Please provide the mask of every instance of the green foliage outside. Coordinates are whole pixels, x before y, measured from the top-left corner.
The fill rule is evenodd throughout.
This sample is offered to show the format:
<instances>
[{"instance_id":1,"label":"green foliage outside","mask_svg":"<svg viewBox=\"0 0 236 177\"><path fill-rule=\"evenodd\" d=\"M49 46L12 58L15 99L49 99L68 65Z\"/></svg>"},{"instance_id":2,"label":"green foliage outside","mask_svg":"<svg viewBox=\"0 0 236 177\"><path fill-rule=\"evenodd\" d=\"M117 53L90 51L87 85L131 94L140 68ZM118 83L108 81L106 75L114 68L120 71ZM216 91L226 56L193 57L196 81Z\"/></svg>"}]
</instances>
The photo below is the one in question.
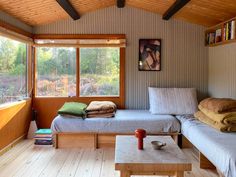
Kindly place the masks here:
<instances>
[{"instance_id":1,"label":"green foliage outside","mask_svg":"<svg viewBox=\"0 0 236 177\"><path fill-rule=\"evenodd\" d=\"M75 96L77 87L76 84L76 49L72 48L49 48L41 47L37 49L37 92L38 96ZM81 96L96 96L119 95L119 48L80 48L80 92ZM3 103L20 99L22 96L26 96L26 79L27 45L23 43L19 42L0 36L0 103Z\"/></svg>"},{"instance_id":2,"label":"green foliage outside","mask_svg":"<svg viewBox=\"0 0 236 177\"><path fill-rule=\"evenodd\" d=\"M0 36L0 104L6 102L15 101L19 99L23 96L26 96L26 61L27 63L26 52L27 48L26 44L22 43L3 37Z\"/></svg>"},{"instance_id":3,"label":"green foliage outside","mask_svg":"<svg viewBox=\"0 0 236 177\"><path fill-rule=\"evenodd\" d=\"M48 48L42 47L44 48L37 48L37 70L38 74L47 76L54 75L62 75L66 74L71 75L75 75L76 70L75 68L76 62L75 57L76 59L76 52L74 48Z\"/></svg>"},{"instance_id":4,"label":"green foliage outside","mask_svg":"<svg viewBox=\"0 0 236 177\"><path fill-rule=\"evenodd\" d=\"M76 50L73 48L37 48L37 96L75 96L76 92L76 71ZM119 95L119 48L80 48L80 94L83 96L93 96L100 95L98 96L111 95Z\"/></svg>"},{"instance_id":5,"label":"green foliage outside","mask_svg":"<svg viewBox=\"0 0 236 177\"><path fill-rule=\"evenodd\" d=\"M73 48L54 48L38 47L37 50L37 96L75 96L76 90L76 50Z\"/></svg>"},{"instance_id":6,"label":"green foliage outside","mask_svg":"<svg viewBox=\"0 0 236 177\"><path fill-rule=\"evenodd\" d=\"M81 48L80 51L80 92L81 96L106 96L111 95L118 96L119 94L119 66L120 68L119 61L120 57L119 56L119 48Z\"/></svg>"}]
</instances>

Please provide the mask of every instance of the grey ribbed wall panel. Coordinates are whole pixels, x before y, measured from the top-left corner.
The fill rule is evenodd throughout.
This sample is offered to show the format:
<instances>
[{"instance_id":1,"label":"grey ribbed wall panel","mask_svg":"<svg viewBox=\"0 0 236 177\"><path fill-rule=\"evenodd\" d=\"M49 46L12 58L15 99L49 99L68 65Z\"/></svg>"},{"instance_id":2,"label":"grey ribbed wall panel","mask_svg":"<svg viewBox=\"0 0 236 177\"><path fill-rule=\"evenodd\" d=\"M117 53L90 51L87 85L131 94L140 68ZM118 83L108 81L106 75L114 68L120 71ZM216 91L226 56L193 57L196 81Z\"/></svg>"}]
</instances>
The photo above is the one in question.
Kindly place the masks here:
<instances>
[{"instance_id":1,"label":"grey ribbed wall panel","mask_svg":"<svg viewBox=\"0 0 236 177\"><path fill-rule=\"evenodd\" d=\"M126 49L126 108L148 108L148 94L147 90L148 86L167 87L194 87L198 89L200 99L206 96L208 87L208 54L207 49L204 45L204 32L205 28L200 26L176 20L163 21L160 15L129 7L125 7L124 9L119 9L115 7L111 7L94 12L86 14L79 21L66 20L42 26L34 27L34 33L69 34L126 34L128 45ZM138 42L140 38L162 38L162 71L158 72L150 72L138 71Z\"/></svg>"},{"instance_id":2,"label":"grey ribbed wall panel","mask_svg":"<svg viewBox=\"0 0 236 177\"><path fill-rule=\"evenodd\" d=\"M231 44L218 46L216 47L209 48L209 90L210 96L217 97L228 97L236 99L236 43Z\"/></svg>"},{"instance_id":3,"label":"grey ribbed wall panel","mask_svg":"<svg viewBox=\"0 0 236 177\"><path fill-rule=\"evenodd\" d=\"M1 20L10 24L14 26L22 29L29 32L32 32L33 30L32 26L30 26L13 17L4 12L0 10L0 20Z\"/></svg>"}]
</instances>

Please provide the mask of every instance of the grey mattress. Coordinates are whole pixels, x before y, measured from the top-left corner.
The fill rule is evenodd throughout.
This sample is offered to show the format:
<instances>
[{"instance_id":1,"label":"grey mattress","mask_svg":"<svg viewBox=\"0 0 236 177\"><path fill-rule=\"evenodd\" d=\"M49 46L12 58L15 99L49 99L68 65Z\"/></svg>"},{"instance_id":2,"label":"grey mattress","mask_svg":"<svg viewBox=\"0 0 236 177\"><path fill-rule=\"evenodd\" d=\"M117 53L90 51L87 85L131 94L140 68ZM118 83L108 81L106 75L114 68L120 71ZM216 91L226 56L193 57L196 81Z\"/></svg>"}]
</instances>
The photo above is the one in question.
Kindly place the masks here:
<instances>
[{"instance_id":1,"label":"grey mattress","mask_svg":"<svg viewBox=\"0 0 236 177\"><path fill-rule=\"evenodd\" d=\"M185 116L175 116L180 120L181 124L181 131L184 136L195 146L224 174L225 177L236 177L236 133L224 133L217 130L205 124L204 124L197 120L191 115Z\"/></svg>"},{"instance_id":2,"label":"grey mattress","mask_svg":"<svg viewBox=\"0 0 236 177\"><path fill-rule=\"evenodd\" d=\"M118 110L114 118L88 118L84 120L79 118L70 118L59 115L54 119L51 125L51 129L55 132L85 132L108 133L133 133L137 128L141 128L146 129L148 133L152 134L163 132L180 132L180 124L178 120L174 116L170 115L152 115L149 111L145 110Z\"/></svg>"}]
</instances>

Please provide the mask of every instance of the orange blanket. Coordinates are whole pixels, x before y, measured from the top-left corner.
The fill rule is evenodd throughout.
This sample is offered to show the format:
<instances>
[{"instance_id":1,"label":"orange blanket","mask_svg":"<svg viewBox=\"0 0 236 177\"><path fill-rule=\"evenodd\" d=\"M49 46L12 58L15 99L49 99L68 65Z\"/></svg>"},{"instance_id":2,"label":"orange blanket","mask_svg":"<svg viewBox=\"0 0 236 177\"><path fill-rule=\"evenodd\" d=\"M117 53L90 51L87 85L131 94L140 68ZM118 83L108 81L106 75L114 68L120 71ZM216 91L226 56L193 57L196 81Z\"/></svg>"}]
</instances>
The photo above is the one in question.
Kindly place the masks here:
<instances>
[{"instance_id":1,"label":"orange blanket","mask_svg":"<svg viewBox=\"0 0 236 177\"><path fill-rule=\"evenodd\" d=\"M200 106L202 106L204 108L216 113L221 113L232 112L236 112L236 100L231 99L227 98L207 98L200 102Z\"/></svg>"},{"instance_id":2,"label":"orange blanket","mask_svg":"<svg viewBox=\"0 0 236 177\"><path fill-rule=\"evenodd\" d=\"M227 124L222 124L221 122L215 121L210 118L202 112L200 111L199 111L194 114L195 118L196 118L200 121L204 123L209 125L210 126L223 132L236 132L236 126L230 125L231 124L225 125Z\"/></svg>"}]
</instances>

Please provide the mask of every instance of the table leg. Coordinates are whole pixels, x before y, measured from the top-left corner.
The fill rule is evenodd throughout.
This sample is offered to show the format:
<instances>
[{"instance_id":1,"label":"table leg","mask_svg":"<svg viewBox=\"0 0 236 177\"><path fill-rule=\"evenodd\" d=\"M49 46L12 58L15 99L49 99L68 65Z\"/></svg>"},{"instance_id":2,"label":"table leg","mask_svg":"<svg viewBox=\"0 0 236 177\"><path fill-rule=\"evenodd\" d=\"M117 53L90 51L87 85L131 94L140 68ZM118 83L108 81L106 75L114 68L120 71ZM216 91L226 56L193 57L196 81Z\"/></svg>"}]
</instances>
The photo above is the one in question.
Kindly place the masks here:
<instances>
[{"instance_id":1,"label":"table leg","mask_svg":"<svg viewBox=\"0 0 236 177\"><path fill-rule=\"evenodd\" d=\"M175 173L175 177L184 177L184 171L176 171Z\"/></svg>"},{"instance_id":2,"label":"table leg","mask_svg":"<svg viewBox=\"0 0 236 177\"><path fill-rule=\"evenodd\" d=\"M120 171L120 177L130 177L130 172L128 171Z\"/></svg>"}]
</instances>

